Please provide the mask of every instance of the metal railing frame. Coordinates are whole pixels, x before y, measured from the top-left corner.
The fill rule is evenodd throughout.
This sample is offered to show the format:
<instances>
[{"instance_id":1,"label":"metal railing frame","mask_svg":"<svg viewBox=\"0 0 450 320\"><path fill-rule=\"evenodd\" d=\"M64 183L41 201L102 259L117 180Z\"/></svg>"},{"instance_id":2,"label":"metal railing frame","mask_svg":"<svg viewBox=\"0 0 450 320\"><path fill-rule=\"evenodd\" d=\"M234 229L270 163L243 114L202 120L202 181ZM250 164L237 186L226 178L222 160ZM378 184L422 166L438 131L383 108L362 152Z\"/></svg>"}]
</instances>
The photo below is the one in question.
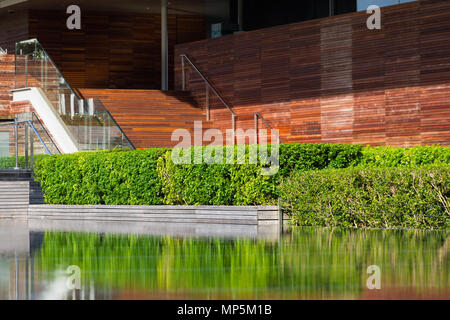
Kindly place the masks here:
<instances>
[{"instance_id":1,"label":"metal railing frame","mask_svg":"<svg viewBox=\"0 0 450 320\"><path fill-rule=\"evenodd\" d=\"M185 61L187 61L202 79L205 83L206 87L205 86L206 96L206 117L208 122L210 119L210 92L214 93L220 101L230 112L232 116L233 146L236 142L236 121L237 117L236 113L232 109L232 108L225 100L211 82L207 78L192 61L187 54L180 54L181 59L182 79L182 90L186 92L186 65Z\"/></svg>"},{"instance_id":2,"label":"metal railing frame","mask_svg":"<svg viewBox=\"0 0 450 320\"><path fill-rule=\"evenodd\" d=\"M259 121L257 120L261 119L264 125L270 129L271 131L276 133L277 140L276 142L279 146L280 142L280 138L279 134L275 132L275 130L265 119L260 113L256 112L255 114L254 112L254 117L255 135L255 140L256 144L259 144Z\"/></svg>"},{"instance_id":3,"label":"metal railing frame","mask_svg":"<svg viewBox=\"0 0 450 320\"><path fill-rule=\"evenodd\" d=\"M14 169L19 171L19 163L18 156L19 158L18 152L19 154L18 147L18 127L20 124L24 124L25 134L25 169L28 169L28 158L29 149L28 140L30 140L31 145L30 156L31 154L30 161L30 169L33 169L34 165L34 156L33 139L29 139L28 128L31 128L34 133L37 137L43 146L46 153L51 156L52 153L33 124L31 120L27 120L19 121L15 117L14 121L8 122L1 122L0 126L13 125L14 129L14 147L15 165Z\"/></svg>"}]
</instances>

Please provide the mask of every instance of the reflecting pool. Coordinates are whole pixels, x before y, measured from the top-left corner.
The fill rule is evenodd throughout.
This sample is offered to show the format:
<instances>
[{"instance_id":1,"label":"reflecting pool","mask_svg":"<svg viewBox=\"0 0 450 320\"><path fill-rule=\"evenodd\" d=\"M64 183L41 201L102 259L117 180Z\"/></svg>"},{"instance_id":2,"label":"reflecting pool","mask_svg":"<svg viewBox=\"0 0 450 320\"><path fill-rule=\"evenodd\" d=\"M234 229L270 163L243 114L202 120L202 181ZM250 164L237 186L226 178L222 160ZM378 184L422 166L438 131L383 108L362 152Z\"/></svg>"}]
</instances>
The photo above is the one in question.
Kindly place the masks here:
<instances>
[{"instance_id":1,"label":"reflecting pool","mask_svg":"<svg viewBox=\"0 0 450 320\"><path fill-rule=\"evenodd\" d=\"M3 234L0 246L0 299L279 299L450 299L449 267L450 233L446 232L375 230L339 230L308 228L290 231L277 238L268 239L236 238L198 238L178 236L160 236L140 234L116 234L44 231L15 232L9 228L3 228L0 219L0 230ZM381 289L370 290L367 285L368 279L372 274L367 273L368 266L379 267ZM370 284L376 283L376 279L371 277ZM4 236L7 231L16 236Z\"/></svg>"}]
</instances>

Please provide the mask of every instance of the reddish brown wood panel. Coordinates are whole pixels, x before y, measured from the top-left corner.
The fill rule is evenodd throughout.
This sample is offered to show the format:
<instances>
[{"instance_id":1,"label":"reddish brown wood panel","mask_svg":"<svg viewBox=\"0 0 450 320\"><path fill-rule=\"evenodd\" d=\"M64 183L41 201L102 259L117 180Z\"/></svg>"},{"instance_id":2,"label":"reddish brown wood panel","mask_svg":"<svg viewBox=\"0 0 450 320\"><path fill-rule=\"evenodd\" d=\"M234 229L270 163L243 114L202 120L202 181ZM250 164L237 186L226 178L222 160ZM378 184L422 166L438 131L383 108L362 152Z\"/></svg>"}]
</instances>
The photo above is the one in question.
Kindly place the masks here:
<instances>
[{"instance_id":1,"label":"reddish brown wood panel","mask_svg":"<svg viewBox=\"0 0 450 320\"><path fill-rule=\"evenodd\" d=\"M24 40L28 38L28 14L25 10L24 12L6 13L0 15L0 47L6 50L11 54L14 54L15 50L15 44L16 42Z\"/></svg>"},{"instance_id":2,"label":"reddish brown wood panel","mask_svg":"<svg viewBox=\"0 0 450 320\"><path fill-rule=\"evenodd\" d=\"M282 141L291 142L320 142L402 146L429 144L450 145L450 2L443 0L422 0L400 5L382 8L382 30L369 30L366 26L367 14L362 12L303 22L176 46L175 55L176 88L181 88L181 67L179 54L186 53L215 85L219 91L232 106L238 117L237 128L248 129L254 127L253 116L257 111L274 127L280 130ZM232 127L230 113L219 103L213 102L212 115L213 125L221 130ZM205 96L204 84L192 70L188 68L187 81L192 94L203 107Z\"/></svg>"},{"instance_id":3,"label":"reddish brown wood panel","mask_svg":"<svg viewBox=\"0 0 450 320\"><path fill-rule=\"evenodd\" d=\"M15 81L14 77L15 71L14 55L11 55L0 55L0 118L9 118L10 112L10 106L12 98L11 90L15 88Z\"/></svg>"},{"instance_id":4,"label":"reddish brown wood panel","mask_svg":"<svg viewBox=\"0 0 450 320\"><path fill-rule=\"evenodd\" d=\"M117 13L83 12L81 30L68 30L66 26L67 13L60 11L53 11L31 10L29 14L29 31L23 39L38 38L39 40L73 87L140 89L161 89L161 47L160 16L155 14ZM174 46L178 43L203 39L205 35L205 27L204 16L185 16L169 15L169 72L173 74ZM170 80L173 87L173 75Z\"/></svg>"},{"instance_id":5,"label":"reddish brown wood panel","mask_svg":"<svg viewBox=\"0 0 450 320\"><path fill-rule=\"evenodd\" d=\"M165 92L157 90L133 90L81 89L80 92L85 99L92 98L99 99L112 115L127 136L137 148L162 147L171 147L176 145L181 141L171 141L172 134L176 129L187 130L191 135L193 144L194 128L194 121L201 121L203 129L208 129L209 125L205 120L205 115L201 108L196 107L194 101L187 93L181 92Z\"/></svg>"}]
</instances>

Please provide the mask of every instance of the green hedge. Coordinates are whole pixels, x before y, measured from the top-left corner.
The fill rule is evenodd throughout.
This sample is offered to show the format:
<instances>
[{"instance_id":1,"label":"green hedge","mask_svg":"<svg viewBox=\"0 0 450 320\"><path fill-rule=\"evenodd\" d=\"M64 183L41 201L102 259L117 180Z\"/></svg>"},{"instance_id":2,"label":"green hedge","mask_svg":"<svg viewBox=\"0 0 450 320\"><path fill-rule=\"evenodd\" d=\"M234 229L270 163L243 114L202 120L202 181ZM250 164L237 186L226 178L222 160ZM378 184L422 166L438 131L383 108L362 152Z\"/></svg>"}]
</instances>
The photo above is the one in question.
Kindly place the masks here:
<instances>
[{"instance_id":1,"label":"green hedge","mask_svg":"<svg viewBox=\"0 0 450 320\"><path fill-rule=\"evenodd\" d=\"M158 162L158 172L163 183L164 203L172 205L266 205L275 204L279 196L278 186L282 176L287 176L294 171L319 170L329 168L344 168L359 163L362 153L362 147L357 145L307 144L281 144L279 149L280 155L278 173L272 176L261 175L262 168L266 166L266 161L250 164L248 160L251 147L245 145L246 164L193 164L175 165L171 159L171 152L167 152ZM227 149L231 148L235 159L239 158L238 147L224 147L222 151L224 158L223 163L225 163ZM190 151L193 160L196 149L203 153L205 148L194 147ZM271 155L270 145L267 154Z\"/></svg>"},{"instance_id":2,"label":"green hedge","mask_svg":"<svg viewBox=\"0 0 450 320\"><path fill-rule=\"evenodd\" d=\"M0 157L0 170L3 169L10 169L15 167L15 157ZM19 156L18 163L20 168L25 168L25 157L23 156ZM34 159L35 163L36 163L45 158L49 156L47 155L34 155Z\"/></svg>"},{"instance_id":3,"label":"green hedge","mask_svg":"<svg viewBox=\"0 0 450 320\"><path fill-rule=\"evenodd\" d=\"M52 156L37 162L35 171L36 179L40 182L45 194L45 201L50 204L56 204L95 205L99 204L114 205L156 205L164 203L161 191L161 183L156 171L157 159L167 151L167 149L150 149L143 151L124 151L92 152Z\"/></svg>"},{"instance_id":4,"label":"green hedge","mask_svg":"<svg viewBox=\"0 0 450 320\"><path fill-rule=\"evenodd\" d=\"M164 203L171 205L250 205L257 204L266 205L273 204L273 199L272 195L276 192L276 186L274 183L274 177L260 174L263 166L260 162L257 164L250 164L248 163L240 165L236 164L193 164L175 165L171 158L171 152L168 152L158 160L158 173L163 185ZM246 147L246 154L247 156L250 148ZM194 147L190 150L194 154Z\"/></svg>"},{"instance_id":5,"label":"green hedge","mask_svg":"<svg viewBox=\"0 0 450 320\"><path fill-rule=\"evenodd\" d=\"M450 164L450 147L430 146L419 146L415 147L405 148L383 147L366 147L362 149L362 155L357 166L366 168L383 167L401 167L399 166L415 167L434 164L441 165L446 165Z\"/></svg>"},{"instance_id":6,"label":"green hedge","mask_svg":"<svg viewBox=\"0 0 450 320\"><path fill-rule=\"evenodd\" d=\"M276 175L270 176L260 175L265 163L249 164L207 164L175 165L171 160L171 151L167 149L151 149L143 151L117 151L84 153L48 157L37 162L36 175L44 190L46 201L51 204L106 204L155 205L159 204L182 205L266 205L275 204L280 196L285 198L285 191L279 187L281 182L294 173L307 172L306 176L315 174L309 172L327 169L393 167L411 168L431 164L445 166L450 164L450 147L416 147L412 148L362 147L357 145L301 144L280 144L280 170ZM339 170L330 172L339 180ZM247 157L251 147L245 146L245 153ZM236 153L238 147L229 147ZM189 152L194 153L196 149L192 148ZM320 201L319 196L314 201Z\"/></svg>"},{"instance_id":7,"label":"green hedge","mask_svg":"<svg viewBox=\"0 0 450 320\"><path fill-rule=\"evenodd\" d=\"M433 229L450 228L450 166L444 166L428 166L417 168L400 167L396 168L373 168L369 169L353 168L338 170L311 171L303 173L298 172L283 181L280 187L283 199L288 203L291 210L290 216L295 224L301 226L329 226L387 228L395 227Z\"/></svg>"}]
</instances>

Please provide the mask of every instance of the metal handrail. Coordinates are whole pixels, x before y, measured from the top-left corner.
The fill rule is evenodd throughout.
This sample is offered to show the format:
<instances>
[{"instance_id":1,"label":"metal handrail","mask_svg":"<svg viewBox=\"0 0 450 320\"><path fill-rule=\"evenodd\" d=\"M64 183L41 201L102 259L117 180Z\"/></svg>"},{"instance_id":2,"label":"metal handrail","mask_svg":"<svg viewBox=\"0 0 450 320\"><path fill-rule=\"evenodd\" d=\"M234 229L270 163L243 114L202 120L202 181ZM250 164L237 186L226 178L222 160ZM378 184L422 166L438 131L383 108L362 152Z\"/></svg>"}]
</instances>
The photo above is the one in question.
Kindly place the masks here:
<instances>
[{"instance_id":1,"label":"metal handrail","mask_svg":"<svg viewBox=\"0 0 450 320\"><path fill-rule=\"evenodd\" d=\"M47 154L51 156L52 154L51 152L45 143L42 138L33 124L31 120L25 120L27 121L17 122L20 123L24 123L26 122L31 127L38 138L43 146Z\"/></svg>"},{"instance_id":2,"label":"metal handrail","mask_svg":"<svg viewBox=\"0 0 450 320\"><path fill-rule=\"evenodd\" d=\"M259 133L258 118L261 119L264 124L273 132L275 132L277 139L277 144L280 144L280 137L278 133L275 130L265 119L260 113L256 112L255 114L254 112L255 131L256 144L260 143L259 142Z\"/></svg>"},{"instance_id":3,"label":"metal handrail","mask_svg":"<svg viewBox=\"0 0 450 320\"><path fill-rule=\"evenodd\" d=\"M189 63L202 79L206 85L206 111L207 121L211 120L210 119L209 100L209 90L211 90L218 98L225 107L229 110L232 115L232 122L233 140L233 144L235 143L236 121L237 115L232 109L232 108L219 93L214 86L207 78L192 61L187 54L180 54L182 67L182 91L186 91L185 63L185 59Z\"/></svg>"},{"instance_id":4,"label":"metal handrail","mask_svg":"<svg viewBox=\"0 0 450 320\"><path fill-rule=\"evenodd\" d=\"M7 125L12 125L16 126L19 124L28 123L28 124L33 130L36 135L42 144L45 150L48 155L52 155L51 151L49 149L45 143L42 138L33 124L31 120L25 120L21 121L4 122L0 122L0 126Z\"/></svg>"},{"instance_id":5,"label":"metal handrail","mask_svg":"<svg viewBox=\"0 0 450 320\"><path fill-rule=\"evenodd\" d=\"M215 88L212 84L197 67L192 61L186 54L181 54L182 60L182 62L184 57L191 65L194 69L201 77L206 83L212 91L216 94L219 99L235 117L236 115L235 113L229 105L222 97ZM183 91L185 91L185 79L184 74L183 74ZM183 67L183 73L184 73L184 69Z\"/></svg>"},{"instance_id":6,"label":"metal handrail","mask_svg":"<svg viewBox=\"0 0 450 320\"><path fill-rule=\"evenodd\" d=\"M44 141L34 125L31 120L27 120L17 121L15 118L14 121L8 122L0 122L0 126L13 125L14 127L14 131L15 165L15 169L19 169L18 164L18 134L17 130L19 124L27 124L33 131L38 138L44 148L46 153L51 156L52 153ZM26 145L25 149L26 165L26 169L28 166L28 134L26 130L25 137L25 141ZM31 167L33 167L33 148L32 146L31 155ZM30 141L32 142L32 138Z\"/></svg>"}]
</instances>

